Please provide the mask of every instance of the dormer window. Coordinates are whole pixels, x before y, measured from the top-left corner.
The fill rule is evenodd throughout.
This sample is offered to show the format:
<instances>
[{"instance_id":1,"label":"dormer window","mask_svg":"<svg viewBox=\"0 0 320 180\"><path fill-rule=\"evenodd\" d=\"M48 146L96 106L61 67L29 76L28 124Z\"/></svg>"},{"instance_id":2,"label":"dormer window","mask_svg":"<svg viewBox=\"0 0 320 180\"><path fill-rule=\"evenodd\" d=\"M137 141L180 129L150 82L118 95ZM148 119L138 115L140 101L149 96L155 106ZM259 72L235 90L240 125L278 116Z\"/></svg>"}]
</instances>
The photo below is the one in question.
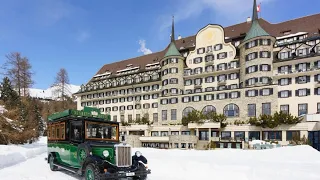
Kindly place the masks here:
<instances>
[{"instance_id":1,"label":"dormer window","mask_svg":"<svg viewBox=\"0 0 320 180\"><path fill-rule=\"evenodd\" d=\"M300 56L306 56L307 54L307 52L308 48L303 48L305 49L298 49L298 51L297 55Z\"/></svg>"},{"instance_id":2,"label":"dormer window","mask_svg":"<svg viewBox=\"0 0 320 180\"><path fill-rule=\"evenodd\" d=\"M290 51L285 51L287 52L280 52L279 57L281 59L287 59L292 56L291 55Z\"/></svg>"},{"instance_id":3,"label":"dormer window","mask_svg":"<svg viewBox=\"0 0 320 180\"><path fill-rule=\"evenodd\" d=\"M291 30L286 30L288 31L283 31L283 35L289 35L291 32Z\"/></svg>"}]
</instances>

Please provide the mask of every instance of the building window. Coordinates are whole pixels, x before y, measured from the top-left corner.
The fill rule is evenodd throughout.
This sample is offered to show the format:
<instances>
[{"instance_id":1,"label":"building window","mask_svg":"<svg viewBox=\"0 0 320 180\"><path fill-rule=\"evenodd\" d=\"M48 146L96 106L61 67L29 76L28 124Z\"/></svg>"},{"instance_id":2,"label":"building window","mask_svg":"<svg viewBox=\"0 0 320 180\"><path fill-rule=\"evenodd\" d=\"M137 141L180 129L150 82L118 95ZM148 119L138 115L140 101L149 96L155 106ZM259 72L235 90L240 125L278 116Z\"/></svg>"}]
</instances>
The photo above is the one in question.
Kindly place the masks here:
<instances>
[{"instance_id":1,"label":"building window","mask_svg":"<svg viewBox=\"0 0 320 180\"><path fill-rule=\"evenodd\" d=\"M170 84L178 84L178 79L176 78L171 78L170 80Z\"/></svg>"},{"instance_id":2,"label":"building window","mask_svg":"<svg viewBox=\"0 0 320 180\"><path fill-rule=\"evenodd\" d=\"M182 102L186 103L190 101L190 97L186 96L187 97L182 97Z\"/></svg>"},{"instance_id":3,"label":"building window","mask_svg":"<svg viewBox=\"0 0 320 180\"><path fill-rule=\"evenodd\" d=\"M297 97L298 96L299 97L306 96L310 95L310 89L305 89L307 88L303 89L299 89L295 91Z\"/></svg>"},{"instance_id":4,"label":"building window","mask_svg":"<svg viewBox=\"0 0 320 180\"><path fill-rule=\"evenodd\" d=\"M182 115L184 117L188 116L189 113L195 110L195 109L191 107L187 107L183 110Z\"/></svg>"},{"instance_id":5,"label":"building window","mask_svg":"<svg viewBox=\"0 0 320 180\"><path fill-rule=\"evenodd\" d=\"M152 103L152 108L158 108L158 103Z\"/></svg>"},{"instance_id":6,"label":"building window","mask_svg":"<svg viewBox=\"0 0 320 180\"><path fill-rule=\"evenodd\" d=\"M210 66L206 66L205 69L206 72L213 72L214 68L214 66L212 65L208 65Z\"/></svg>"},{"instance_id":7,"label":"building window","mask_svg":"<svg viewBox=\"0 0 320 180\"><path fill-rule=\"evenodd\" d=\"M193 102L197 102L201 101L201 96L199 95L195 96L193 96Z\"/></svg>"},{"instance_id":8,"label":"building window","mask_svg":"<svg viewBox=\"0 0 320 180\"><path fill-rule=\"evenodd\" d=\"M317 113L320 113L320 103L317 103Z\"/></svg>"},{"instance_id":9,"label":"building window","mask_svg":"<svg viewBox=\"0 0 320 180\"><path fill-rule=\"evenodd\" d=\"M204 99L205 101L209 101L213 100L213 97L215 97L211 94L206 94L205 96L204 94Z\"/></svg>"},{"instance_id":10,"label":"building window","mask_svg":"<svg viewBox=\"0 0 320 180\"><path fill-rule=\"evenodd\" d=\"M145 103L144 105L143 103L143 108L145 109L149 109L150 108L150 104L149 103Z\"/></svg>"},{"instance_id":11,"label":"building window","mask_svg":"<svg viewBox=\"0 0 320 180\"><path fill-rule=\"evenodd\" d=\"M136 118L137 120L140 119L140 114L136 114Z\"/></svg>"},{"instance_id":12,"label":"building window","mask_svg":"<svg viewBox=\"0 0 320 180\"><path fill-rule=\"evenodd\" d=\"M167 119L167 110L162 110L162 121L166 121Z\"/></svg>"},{"instance_id":13,"label":"building window","mask_svg":"<svg viewBox=\"0 0 320 180\"><path fill-rule=\"evenodd\" d=\"M116 122L117 122L117 115L114 115L113 117L113 121Z\"/></svg>"},{"instance_id":14,"label":"building window","mask_svg":"<svg viewBox=\"0 0 320 180\"><path fill-rule=\"evenodd\" d=\"M226 70L227 64L226 63L222 63L217 65L217 70Z\"/></svg>"},{"instance_id":15,"label":"building window","mask_svg":"<svg viewBox=\"0 0 320 180\"><path fill-rule=\"evenodd\" d=\"M194 64L198 64L202 62L202 57L198 57L194 59Z\"/></svg>"},{"instance_id":16,"label":"building window","mask_svg":"<svg viewBox=\"0 0 320 180\"><path fill-rule=\"evenodd\" d=\"M214 56L212 55L208 55L205 57L205 61L208 62L212 62L214 60Z\"/></svg>"},{"instance_id":17,"label":"building window","mask_svg":"<svg viewBox=\"0 0 320 180\"><path fill-rule=\"evenodd\" d=\"M278 80L278 84L282 86L284 85L288 85L292 83L292 79L290 78L283 78Z\"/></svg>"},{"instance_id":18,"label":"building window","mask_svg":"<svg viewBox=\"0 0 320 180\"><path fill-rule=\"evenodd\" d=\"M212 76L208 76L210 77L206 77L205 80L206 83L210 83L214 82L214 77Z\"/></svg>"},{"instance_id":19,"label":"building window","mask_svg":"<svg viewBox=\"0 0 320 180\"><path fill-rule=\"evenodd\" d=\"M214 50L217 51L221 50L222 48L222 44L217 44L214 46Z\"/></svg>"},{"instance_id":20,"label":"building window","mask_svg":"<svg viewBox=\"0 0 320 180\"><path fill-rule=\"evenodd\" d=\"M262 114L265 115L271 115L271 103L262 103Z\"/></svg>"},{"instance_id":21,"label":"building window","mask_svg":"<svg viewBox=\"0 0 320 180\"><path fill-rule=\"evenodd\" d=\"M212 52L212 46L207 46L207 50L206 53L208 53Z\"/></svg>"},{"instance_id":22,"label":"building window","mask_svg":"<svg viewBox=\"0 0 320 180\"><path fill-rule=\"evenodd\" d=\"M261 51L260 54L260 58L270 58L271 57L271 53L267 51Z\"/></svg>"},{"instance_id":23,"label":"building window","mask_svg":"<svg viewBox=\"0 0 320 180\"><path fill-rule=\"evenodd\" d=\"M238 76L237 73L231 73L233 74L229 74L229 79L232 80L237 79Z\"/></svg>"},{"instance_id":24,"label":"building window","mask_svg":"<svg viewBox=\"0 0 320 180\"><path fill-rule=\"evenodd\" d=\"M254 59L258 58L258 53L256 52L255 52L248 54L246 57L246 61L250 61Z\"/></svg>"},{"instance_id":25,"label":"building window","mask_svg":"<svg viewBox=\"0 0 320 180\"><path fill-rule=\"evenodd\" d=\"M298 104L298 116L306 114L308 114L308 104L306 103L304 104Z\"/></svg>"},{"instance_id":26,"label":"building window","mask_svg":"<svg viewBox=\"0 0 320 180\"><path fill-rule=\"evenodd\" d=\"M251 66L246 69L246 73L248 74L258 71L258 65L254 65L252 66Z\"/></svg>"},{"instance_id":27,"label":"building window","mask_svg":"<svg viewBox=\"0 0 320 180\"><path fill-rule=\"evenodd\" d=\"M158 113L153 113L153 122L158 122Z\"/></svg>"},{"instance_id":28,"label":"building window","mask_svg":"<svg viewBox=\"0 0 320 180\"><path fill-rule=\"evenodd\" d=\"M262 64L261 66L260 64L260 71L270 71L271 69L271 65L266 64Z\"/></svg>"},{"instance_id":29,"label":"building window","mask_svg":"<svg viewBox=\"0 0 320 180\"><path fill-rule=\"evenodd\" d=\"M257 46L257 40L253 40L255 41L251 41L246 44L247 49L248 48L251 48Z\"/></svg>"},{"instance_id":30,"label":"building window","mask_svg":"<svg viewBox=\"0 0 320 180\"><path fill-rule=\"evenodd\" d=\"M273 89L271 88L264 88L266 89L261 89L260 92L261 95L264 96L272 95L273 93Z\"/></svg>"},{"instance_id":31,"label":"building window","mask_svg":"<svg viewBox=\"0 0 320 180\"><path fill-rule=\"evenodd\" d=\"M174 104L178 103L178 98L171 98L170 100L170 104Z\"/></svg>"},{"instance_id":32,"label":"building window","mask_svg":"<svg viewBox=\"0 0 320 180\"><path fill-rule=\"evenodd\" d=\"M132 123L132 114L129 114L128 117L128 122L131 123Z\"/></svg>"},{"instance_id":33,"label":"building window","mask_svg":"<svg viewBox=\"0 0 320 180\"><path fill-rule=\"evenodd\" d=\"M211 112L216 112L216 108L215 107L211 105L209 105L205 106L202 110L202 113L205 115Z\"/></svg>"},{"instance_id":34,"label":"building window","mask_svg":"<svg viewBox=\"0 0 320 180\"><path fill-rule=\"evenodd\" d=\"M289 90L286 90L278 92L279 93L279 97L281 98L285 98L293 96L291 95L291 91Z\"/></svg>"},{"instance_id":35,"label":"building window","mask_svg":"<svg viewBox=\"0 0 320 180\"><path fill-rule=\"evenodd\" d=\"M248 104L248 117L255 117L256 115L256 104Z\"/></svg>"},{"instance_id":36,"label":"building window","mask_svg":"<svg viewBox=\"0 0 320 180\"><path fill-rule=\"evenodd\" d=\"M263 132L263 137L262 137L263 139L261 140L275 140L282 141L282 131L263 131L262 134Z\"/></svg>"},{"instance_id":37,"label":"building window","mask_svg":"<svg viewBox=\"0 0 320 180\"><path fill-rule=\"evenodd\" d=\"M292 68L291 65L286 65L288 66L284 66L278 67L278 73L283 74L291 73L292 71L291 72Z\"/></svg>"},{"instance_id":38,"label":"building window","mask_svg":"<svg viewBox=\"0 0 320 180\"><path fill-rule=\"evenodd\" d=\"M217 94L217 99L219 100L226 99L227 98L226 94L228 93L221 93Z\"/></svg>"},{"instance_id":39,"label":"building window","mask_svg":"<svg viewBox=\"0 0 320 180\"><path fill-rule=\"evenodd\" d=\"M221 134L221 139L224 140L229 140L231 137L231 132L229 131L222 131Z\"/></svg>"},{"instance_id":40,"label":"building window","mask_svg":"<svg viewBox=\"0 0 320 180\"><path fill-rule=\"evenodd\" d=\"M229 94L229 98L234 99L235 98L239 98L240 96L240 92L230 92Z\"/></svg>"},{"instance_id":41,"label":"building window","mask_svg":"<svg viewBox=\"0 0 320 180\"><path fill-rule=\"evenodd\" d=\"M133 105L128 105L127 108L127 110L132 110L133 109Z\"/></svg>"},{"instance_id":42,"label":"building window","mask_svg":"<svg viewBox=\"0 0 320 180\"><path fill-rule=\"evenodd\" d=\"M162 105L168 104L168 100L166 99L162 99L161 102Z\"/></svg>"},{"instance_id":43,"label":"building window","mask_svg":"<svg viewBox=\"0 0 320 180\"><path fill-rule=\"evenodd\" d=\"M258 95L258 90L247 90L246 92L246 96L249 97L254 97Z\"/></svg>"},{"instance_id":44,"label":"building window","mask_svg":"<svg viewBox=\"0 0 320 180\"><path fill-rule=\"evenodd\" d=\"M173 74L178 73L178 68L170 68L170 73Z\"/></svg>"},{"instance_id":45,"label":"building window","mask_svg":"<svg viewBox=\"0 0 320 180\"><path fill-rule=\"evenodd\" d=\"M299 140L300 140L300 131L286 131L286 141Z\"/></svg>"},{"instance_id":46,"label":"building window","mask_svg":"<svg viewBox=\"0 0 320 180\"><path fill-rule=\"evenodd\" d=\"M223 53L219 53L217 56L218 59L223 59L227 58L227 52L221 52Z\"/></svg>"},{"instance_id":47,"label":"building window","mask_svg":"<svg viewBox=\"0 0 320 180\"><path fill-rule=\"evenodd\" d=\"M260 131L250 131L248 132L249 138L249 140L260 140Z\"/></svg>"},{"instance_id":48,"label":"building window","mask_svg":"<svg viewBox=\"0 0 320 180\"><path fill-rule=\"evenodd\" d=\"M177 120L177 109L171 109L171 120Z\"/></svg>"},{"instance_id":49,"label":"building window","mask_svg":"<svg viewBox=\"0 0 320 180\"><path fill-rule=\"evenodd\" d=\"M225 106L224 109L224 115L227 117L238 117L239 115L239 107L235 104L229 104Z\"/></svg>"},{"instance_id":50,"label":"building window","mask_svg":"<svg viewBox=\"0 0 320 180\"><path fill-rule=\"evenodd\" d=\"M288 114L289 112L289 105L280 105L280 111L282 111L284 113Z\"/></svg>"},{"instance_id":51,"label":"building window","mask_svg":"<svg viewBox=\"0 0 320 180\"><path fill-rule=\"evenodd\" d=\"M197 54L203 54L205 52L205 48L201 48L197 49Z\"/></svg>"},{"instance_id":52,"label":"building window","mask_svg":"<svg viewBox=\"0 0 320 180\"><path fill-rule=\"evenodd\" d=\"M122 116L121 114L120 118L120 122L124 122L125 119L123 114Z\"/></svg>"},{"instance_id":53,"label":"building window","mask_svg":"<svg viewBox=\"0 0 320 180\"><path fill-rule=\"evenodd\" d=\"M201 74L202 72L202 67L199 67L194 69L194 74Z\"/></svg>"}]
</instances>

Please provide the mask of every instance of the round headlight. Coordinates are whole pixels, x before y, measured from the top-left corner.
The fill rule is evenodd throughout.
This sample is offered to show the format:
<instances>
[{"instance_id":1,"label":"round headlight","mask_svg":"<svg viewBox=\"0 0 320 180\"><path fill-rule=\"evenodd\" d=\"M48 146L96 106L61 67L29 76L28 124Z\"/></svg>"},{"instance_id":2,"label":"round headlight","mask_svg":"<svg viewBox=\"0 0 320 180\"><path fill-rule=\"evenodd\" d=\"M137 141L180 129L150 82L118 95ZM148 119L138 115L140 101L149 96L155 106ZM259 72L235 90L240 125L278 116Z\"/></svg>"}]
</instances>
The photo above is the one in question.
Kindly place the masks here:
<instances>
[{"instance_id":1,"label":"round headlight","mask_svg":"<svg viewBox=\"0 0 320 180\"><path fill-rule=\"evenodd\" d=\"M139 157L143 154L139 151L136 151L135 154L138 158Z\"/></svg>"},{"instance_id":2,"label":"round headlight","mask_svg":"<svg viewBox=\"0 0 320 180\"><path fill-rule=\"evenodd\" d=\"M106 150L103 151L103 156L108 157L109 156L109 152Z\"/></svg>"}]
</instances>

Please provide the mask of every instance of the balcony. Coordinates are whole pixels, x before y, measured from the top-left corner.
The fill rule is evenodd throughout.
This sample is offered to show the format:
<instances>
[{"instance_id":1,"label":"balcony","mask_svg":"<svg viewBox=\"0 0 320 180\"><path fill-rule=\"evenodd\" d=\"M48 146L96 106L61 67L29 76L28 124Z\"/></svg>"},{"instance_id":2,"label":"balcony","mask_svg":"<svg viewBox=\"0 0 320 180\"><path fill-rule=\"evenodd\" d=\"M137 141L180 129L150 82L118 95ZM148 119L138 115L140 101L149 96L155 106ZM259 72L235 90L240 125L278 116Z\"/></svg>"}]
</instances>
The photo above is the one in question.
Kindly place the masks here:
<instances>
[{"instance_id":1,"label":"balcony","mask_svg":"<svg viewBox=\"0 0 320 180\"><path fill-rule=\"evenodd\" d=\"M142 142L169 142L169 136L143 136L139 137L139 140Z\"/></svg>"},{"instance_id":2,"label":"balcony","mask_svg":"<svg viewBox=\"0 0 320 180\"><path fill-rule=\"evenodd\" d=\"M303 70L295 70L280 72L277 71L279 70L275 70L274 73L274 78L282 78L293 77L297 75L299 76L310 75L314 75L319 73L320 72L320 68L316 67L314 67L309 69Z\"/></svg>"}]
</instances>

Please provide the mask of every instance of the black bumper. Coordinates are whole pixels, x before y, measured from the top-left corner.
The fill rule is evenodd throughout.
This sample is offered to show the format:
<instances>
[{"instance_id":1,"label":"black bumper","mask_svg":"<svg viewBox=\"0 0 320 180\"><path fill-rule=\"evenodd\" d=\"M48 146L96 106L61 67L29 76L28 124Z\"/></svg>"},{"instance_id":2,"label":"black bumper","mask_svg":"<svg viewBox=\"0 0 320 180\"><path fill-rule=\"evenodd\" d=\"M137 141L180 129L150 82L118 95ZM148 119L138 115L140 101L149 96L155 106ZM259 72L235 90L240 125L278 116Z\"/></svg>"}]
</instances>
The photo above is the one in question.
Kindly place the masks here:
<instances>
[{"instance_id":1,"label":"black bumper","mask_svg":"<svg viewBox=\"0 0 320 180\"><path fill-rule=\"evenodd\" d=\"M145 169L147 170L140 170L129 172L131 171L121 171L114 173L110 173L106 172L105 174L101 174L100 177L102 180L115 179L131 177L148 176L146 175L151 174L151 170L149 169Z\"/></svg>"}]
</instances>

